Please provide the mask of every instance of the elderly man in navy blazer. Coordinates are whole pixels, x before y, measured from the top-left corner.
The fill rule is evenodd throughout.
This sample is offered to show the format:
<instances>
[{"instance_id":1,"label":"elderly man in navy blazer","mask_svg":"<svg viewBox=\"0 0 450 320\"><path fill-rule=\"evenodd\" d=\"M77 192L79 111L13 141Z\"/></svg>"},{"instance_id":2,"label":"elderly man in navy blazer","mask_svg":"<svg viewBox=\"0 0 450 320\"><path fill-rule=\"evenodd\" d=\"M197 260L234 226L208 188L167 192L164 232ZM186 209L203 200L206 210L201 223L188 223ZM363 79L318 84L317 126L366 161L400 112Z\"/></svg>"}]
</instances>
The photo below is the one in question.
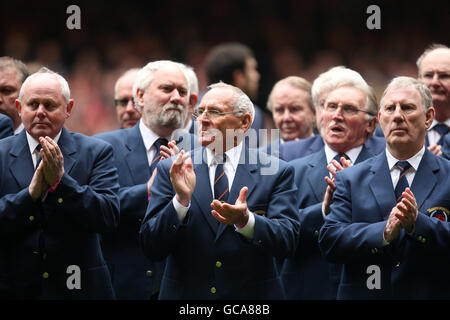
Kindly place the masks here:
<instances>
[{"instance_id":1,"label":"elderly man in navy blazer","mask_svg":"<svg viewBox=\"0 0 450 320\"><path fill-rule=\"evenodd\" d=\"M450 280L443 273L450 268L450 228L449 224L450 196L450 162L433 154L425 148L425 135L434 118L434 110L430 91L424 84L410 77L397 77L392 80L384 92L380 102L379 121L386 139L386 150L377 156L350 168L337 172L335 180L336 188L330 213L326 218L319 237L320 247L326 258L330 261L344 264L338 295L339 299L450 299Z\"/></svg>"},{"instance_id":2,"label":"elderly man in navy blazer","mask_svg":"<svg viewBox=\"0 0 450 320\"><path fill-rule=\"evenodd\" d=\"M14 129L12 120L8 117L2 114L0 114L0 139L10 136L14 134Z\"/></svg>"},{"instance_id":3,"label":"elderly man in navy blazer","mask_svg":"<svg viewBox=\"0 0 450 320\"><path fill-rule=\"evenodd\" d=\"M325 100L329 92L330 92L340 83L346 79L352 82L354 78L361 82L365 82L361 75L355 71L342 66L336 66L319 75L314 81L311 88L311 96L314 109L315 107L316 122L316 126L319 133L308 138L295 141L289 141L279 145L279 157L285 161L289 161L303 157L319 151L323 148L324 142L321 135L322 119L322 114Z\"/></svg>"},{"instance_id":4,"label":"elderly man in navy blazer","mask_svg":"<svg viewBox=\"0 0 450 320\"><path fill-rule=\"evenodd\" d=\"M293 168L281 160L248 148L243 140L246 131L250 128L254 114L253 105L250 100L239 88L223 83L212 85L203 97L196 113L199 130L199 138L202 148L195 149L191 154L181 151L178 155L158 164L158 172L151 189L152 195L140 233L143 252L152 259L168 259L161 284L160 299L283 299L285 295L277 270L274 257L287 257L292 255L296 246L299 226L296 215L297 205Z\"/></svg>"},{"instance_id":5,"label":"elderly man in navy blazer","mask_svg":"<svg viewBox=\"0 0 450 320\"><path fill-rule=\"evenodd\" d=\"M163 270L164 264L155 262L145 257L139 245L139 231L150 197L150 187L153 180L152 175L160 158L170 152L166 147L171 140L180 141L177 148L190 150L193 146L191 135L186 131L182 130L189 115L188 109L190 104L195 105L196 101L190 95L190 85L186 73L186 66L172 61L155 61L149 63L140 70L136 76L133 92L136 107L142 115L141 120L134 127L127 129L120 129L95 136L108 142L113 146L115 157L114 163L118 170L120 187L119 195L120 199L121 219L119 228L112 233L105 235L102 240L105 256L111 271L116 295L118 299L156 299L159 289L159 284Z\"/></svg>"},{"instance_id":6,"label":"elderly man in navy blazer","mask_svg":"<svg viewBox=\"0 0 450 320\"><path fill-rule=\"evenodd\" d=\"M20 134L0 140L0 262L0 297L11 299L112 299L114 295L110 275L102 254L99 235L117 227L119 219L118 178L116 170L112 165L113 153L110 145L96 139L67 131L64 127L65 120L70 116L74 103L70 96L69 86L64 78L43 67L36 73L28 77L21 89L16 105L25 128Z\"/></svg>"},{"instance_id":7,"label":"elderly man in navy blazer","mask_svg":"<svg viewBox=\"0 0 450 320\"><path fill-rule=\"evenodd\" d=\"M340 162L342 156L346 157L350 163L343 159L346 168L349 164L357 164L383 151L385 147L384 139L378 138L370 138L376 129L378 106L376 97L371 87L354 70L349 70L345 75L335 80L335 88L329 92L323 106L321 128L322 135L325 145L317 152L310 155L290 162L294 166L296 174L295 180L299 190L298 194L299 204L299 214L301 223L300 234L300 239L295 257L285 261L281 274L286 291L288 299L335 299L340 275L340 266L328 264L322 257L318 244L318 237L319 231L324 222L324 217L329 211L332 189L327 187L327 183L330 179L328 169L334 174L336 169L342 169Z\"/></svg>"}]
</instances>

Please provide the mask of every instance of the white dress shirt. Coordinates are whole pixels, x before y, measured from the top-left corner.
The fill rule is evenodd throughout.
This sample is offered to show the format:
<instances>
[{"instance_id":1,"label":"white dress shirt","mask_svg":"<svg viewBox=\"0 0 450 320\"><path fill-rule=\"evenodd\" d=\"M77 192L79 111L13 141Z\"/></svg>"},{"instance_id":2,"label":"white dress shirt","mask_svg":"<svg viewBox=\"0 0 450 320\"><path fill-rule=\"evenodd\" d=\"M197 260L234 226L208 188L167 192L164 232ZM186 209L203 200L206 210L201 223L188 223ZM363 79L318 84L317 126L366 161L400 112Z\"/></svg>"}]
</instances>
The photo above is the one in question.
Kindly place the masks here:
<instances>
[{"instance_id":1,"label":"white dress shirt","mask_svg":"<svg viewBox=\"0 0 450 320\"><path fill-rule=\"evenodd\" d=\"M437 143L441 137L441 135L433 128L440 122L438 122L434 119L430 127L427 131L428 140L430 145L437 144ZM450 118L443 122L445 124L450 128Z\"/></svg>"},{"instance_id":2,"label":"white dress shirt","mask_svg":"<svg viewBox=\"0 0 450 320\"><path fill-rule=\"evenodd\" d=\"M239 145L226 151L227 159L224 165L224 170L228 180L229 188L231 193L231 187L233 183L235 175L239 162L243 145L242 146L242 141ZM214 184L215 172L217 165L213 152L210 149L206 148L206 157L209 173L209 178L211 190L214 196ZM248 211L249 217L247 224L241 228L237 228L235 225L235 230L248 238L252 238L254 233L254 225L255 221L254 214L250 211ZM185 217L190 207L190 204L186 207L179 203L175 195L173 199L173 204L179 218L181 222Z\"/></svg>"},{"instance_id":3,"label":"white dress shirt","mask_svg":"<svg viewBox=\"0 0 450 320\"><path fill-rule=\"evenodd\" d=\"M36 152L36 148L39 144L39 142L32 137L27 131L26 133L26 137L27 139L30 152L33 163L33 167L36 168L36 164L40 158L41 156ZM60 131L55 138L56 139L53 139L55 143L58 143L60 136L62 131Z\"/></svg>"}]
</instances>

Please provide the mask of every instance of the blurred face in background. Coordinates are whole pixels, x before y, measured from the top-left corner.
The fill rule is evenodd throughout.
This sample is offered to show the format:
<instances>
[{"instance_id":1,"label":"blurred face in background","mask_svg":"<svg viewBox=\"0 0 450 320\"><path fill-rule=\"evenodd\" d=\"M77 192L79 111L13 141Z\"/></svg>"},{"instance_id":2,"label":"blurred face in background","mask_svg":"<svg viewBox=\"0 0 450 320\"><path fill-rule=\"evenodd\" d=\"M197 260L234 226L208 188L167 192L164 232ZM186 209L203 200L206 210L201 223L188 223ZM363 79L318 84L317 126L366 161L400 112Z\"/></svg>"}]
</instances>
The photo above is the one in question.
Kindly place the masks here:
<instances>
[{"instance_id":1,"label":"blurred face in background","mask_svg":"<svg viewBox=\"0 0 450 320\"><path fill-rule=\"evenodd\" d=\"M15 101L18 98L20 90L22 84L19 78L18 72L15 68L7 67L0 70L0 113L10 117L13 121L15 129L21 122L20 117L18 113L16 108Z\"/></svg>"},{"instance_id":2,"label":"blurred face in background","mask_svg":"<svg viewBox=\"0 0 450 320\"><path fill-rule=\"evenodd\" d=\"M272 104L272 114L275 125L280 131L280 135L283 140L286 141L306 138L312 135L314 126L315 116L314 110L310 107L310 96L308 92L300 88L295 87L288 83L279 83L274 89L271 96Z\"/></svg>"},{"instance_id":3,"label":"blurred face in background","mask_svg":"<svg viewBox=\"0 0 450 320\"><path fill-rule=\"evenodd\" d=\"M425 56L422 61L419 80L420 80L430 89L432 96L433 104L436 110L436 119L441 122L447 120L450 116L450 49L440 48L432 51Z\"/></svg>"},{"instance_id":4,"label":"blurred face in background","mask_svg":"<svg viewBox=\"0 0 450 320\"><path fill-rule=\"evenodd\" d=\"M141 114L135 109L133 101L133 93L132 91L138 69L134 72L128 73L123 76L118 80L115 93L115 98L116 114L121 128L130 128L134 126L139 120L141 118Z\"/></svg>"},{"instance_id":5,"label":"blurred face in background","mask_svg":"<svg viewBox=\"0 0 450 320\"><path fill-rule=\"evenodd\" d=\"M246 66L244 72L244 76L246 80L246 82L243 88L241 88L249 97L253 101L257 99L258 95L259 87L260 74L257 69L257 62L255 58L251 57L249 57L246 61Z\"/></svg>"}]
</instances>

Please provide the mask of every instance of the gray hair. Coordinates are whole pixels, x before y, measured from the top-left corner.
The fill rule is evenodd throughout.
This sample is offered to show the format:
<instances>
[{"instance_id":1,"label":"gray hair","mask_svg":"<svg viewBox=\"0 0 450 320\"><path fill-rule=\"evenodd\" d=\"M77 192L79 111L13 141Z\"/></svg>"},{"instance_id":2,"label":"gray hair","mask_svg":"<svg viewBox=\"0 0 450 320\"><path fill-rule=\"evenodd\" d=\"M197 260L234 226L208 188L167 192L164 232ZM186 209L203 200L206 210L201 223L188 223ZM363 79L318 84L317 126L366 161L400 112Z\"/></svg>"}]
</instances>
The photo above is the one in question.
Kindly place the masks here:
<instances>
[{"instance_id":1,"label":"gray hair","mask_svg":"<svg viewBox=\"0 0 450 320\"><path fill-rule=\"evenodd\" d=\"M139 68L131 68L124 72L116 81L114 87L114 97L117 98L117 94L118 86L121 80L127 76L129 76L131 74L136 72L136 73L141 69Z\"/></svg>"},{"instance_id":2,"label":"gray hair","mask_svg":"<svg viewBox=\"0 0 450 320\"><path fill-rule=\"evenodd\" d=\"M271 111L273 111L273 104L272 97L274 90L276 87L278 85L286 83L295 88L306 91L307 92L309 96L308 103L311 109L314 110L314 108L311 96L311 83L305 79L297 76L289 76L287 77L282 79L277 82L273 87L269 95L267 103L267 109Z\"/></svg>"},{"instance_id":3,"label":"gray hair","mask_svg":"<svg viewBox=\"0 0 450 320\"><path fill-rule=\"evenodd\" d=\"M50 74L55 76L61 87L61 92L65 100L65 103L68 104L70 100L70 90L68 82L59 74L45 67L42 67L36 72L27 77L25 81L23 83L19 93L18 100L20 100L21 102L24 92L25 88L29 81L30 81L34 78L39 76L43 74Z\"/></svg>"},{"instance_id":4,"label":"gray hair","mask_svg":"<svg viewBox=\"0 0 450 320\"><path fill-rule=\"evenodd\" d=\"M28 76L29 76L29 72L27 66L21 61L8 56L2 56L4 57L0 57L0 70L2 70L8 68L12 68L16 69L18 77L20 82L23 83Z\"/></svg>"},{"instance_id":5,"label":"gray hair","mask_svg":"<svg viewBox=\"0 0 450 320\"><path fill-rule=\"evenodd\" d=\"M414 78L405 76L400 76L392 79L384 91L381 98L380 105L382 106L384 105L383 100L385 96L389 90L408 87L412 86L418 91L421 96L422 100L422 107L425 113L428 108L433 106L432 100L432 96L430 91L426 85L420 81Z\"/></svg>"},{"instance_id":6,"label":"gray hair","mask_svg":"<svg viewBox=\"0 0 450 320\"><path fill-rule=\"evenodd\" d=\"M209 85L206 89L209 91L215 88L227 88L232 90L235 94L235 99L232 103L232 106L235 112L239 111L250 114L252 123L253 124L255 111L254 110L254 106L252 102L248 96L239 88L225 83L220 81L220 82Z\"/></svg>"},{"instance_id":7,"label":"gray hair","mask_svg":"<svg viewBox=\"0 0 450 320\"><path fill-rule=\"evenodd\" d=\"M437 49L450 49L450 48L445 45L441 44L434 43L429 46L426 49L420 56L417 60L416 63L418 70L418 75L419 79L422 75L421 72L422 72L421 67L422 62L425 57L431 52Z\"/></svg>"},{"instance_id":8,"label":"gray hair","mask_svg":"<svg viewBox=\"0 0 450 320\"><path fill-rule=\"evenodd\" d=\"M193 67L190 66L185 64L179 63L182 68L189 83L189 89L190 93L193 93L197 95L199 94L199 88L198 79Z\"/></svg>"},{"instance_id":9,"label":"gray hair","mask_svg":"<svg viewBox=\"0 0 450 320\"><path fill-rule=\"evenodd\" d=\"M338 86L340 82L345 81L350 81L355 83L360 82L365 82L361 75L357 72L344 66L336 66L331 68L327 71L319 75L313 82L311 89L311 95L314 107L317 108L319 105L319 96L325 91L330 91L334 89Z\"/></svg>"},{"instance_id":10,"label":"gray hair","mask_svg":"<svg viewBox=\"0 0 450 320\"><path fill-rule=\"evenodd\" d=\"M183 73L187 81L188 85L188 92L187 96L190 96L190 80L185 71L185 68L181 67L181 64L170 60L160 60L156 61L150 62L138 71L136 76L136 80L133 87L133 99L135 104L135 108L142 113L141 107L137 104L137 90L145 90L149 85L153 79L155 72L164 67L169 66L175 66L180 69Z\"/></svg>"}]
</instances>

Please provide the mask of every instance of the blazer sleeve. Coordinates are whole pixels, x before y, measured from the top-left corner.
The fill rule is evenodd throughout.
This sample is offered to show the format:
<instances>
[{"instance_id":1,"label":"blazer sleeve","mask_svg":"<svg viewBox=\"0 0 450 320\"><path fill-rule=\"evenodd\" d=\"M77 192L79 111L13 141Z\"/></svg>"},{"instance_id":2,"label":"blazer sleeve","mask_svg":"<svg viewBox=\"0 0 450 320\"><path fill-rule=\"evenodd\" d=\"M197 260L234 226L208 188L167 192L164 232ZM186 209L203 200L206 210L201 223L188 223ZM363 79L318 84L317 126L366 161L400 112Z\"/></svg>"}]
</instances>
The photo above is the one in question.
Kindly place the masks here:
<instances>
[{"instance_id":1,"label":"blazer sleeve","mask_svg":"<svg viewBox=\"0 0 450 320\"><path fill-rule=\"evenodd\" d=\"M160 161L157 166L157 173L153 184L151 188L152 195L149 202L143 222L140 229L140 241L144 254L151 259L158 261L163 259L169 255L177 242L177 234L183 229L183 225L178 217L172 202L175 193L170 180L169 171L172 161Z\"/></svg>"},{"instance_id":2,"label":"blazer sleeve","mask_svg":"<svg viewBox=\"0 0 450 320\"><path fill-rule=\"evenodd\" d=\"M11 136L14 134L14 130L13 123L9 117L4 116L0 115L0 139L10 136Z\"/></svg>"},{"instance_id":3,"label":"blazer sleeve","mask_svg":"<svg viewBox=\"0 0 450 320\"><path fill-rule=\"evenodd\" d=\"M101 233L108 232L117 228L119 221L119 199L117 195L119 188L117 170L113 165L113 153L111 145L104 145L101 150L97 153L89 173L88 183L84 185L80 185L76 179L65 172L59 184L54 192L49 192L44 204L55 211L55 214L62 214L66 215L68 219L72 219L83 226L87 229L94 232Z\"/></svg>"},{"instance_id":4,"label":"blazer sleeve","mask_svg":"<svg viewBox=\"0 0 450 320\"><path fill-rule=\"evenodd\" d=\"M267 216L255 215L255 230L252 242L255 246L267 251L275 257L284 258L293 257L297 246L300 228L297 214L298 208L297 191L297 187L294 181L294 170L292 166L288 165L282 168L275 181L273 182L272 193L266 196L270 199L268 205L267 212Z\"/></svg>"},{"instance_id":5,"label":"blazer sleeve","mask_svg":"<svg viewBox=\"0 0 450 320\"><path fill-rule=\"evenodd\" d=\"M351 263L357 261L365 260L376 255L384 254L385 249L382 245L382 239L386 221L372 222L354 221L351 213L355 210L352 201L366 201L364 194L364 190L358 190L362 198L354 199L351 198L351 180L344 177L345 171L339 171L336 175L335 182L337 187L333 196L333 201L330 214L326 216L324 224L319 233L319 246L323 254L328 261L334 263ZM369 212L367 214L378 214L377 212Z\"/></svg>"}]
</instances>

